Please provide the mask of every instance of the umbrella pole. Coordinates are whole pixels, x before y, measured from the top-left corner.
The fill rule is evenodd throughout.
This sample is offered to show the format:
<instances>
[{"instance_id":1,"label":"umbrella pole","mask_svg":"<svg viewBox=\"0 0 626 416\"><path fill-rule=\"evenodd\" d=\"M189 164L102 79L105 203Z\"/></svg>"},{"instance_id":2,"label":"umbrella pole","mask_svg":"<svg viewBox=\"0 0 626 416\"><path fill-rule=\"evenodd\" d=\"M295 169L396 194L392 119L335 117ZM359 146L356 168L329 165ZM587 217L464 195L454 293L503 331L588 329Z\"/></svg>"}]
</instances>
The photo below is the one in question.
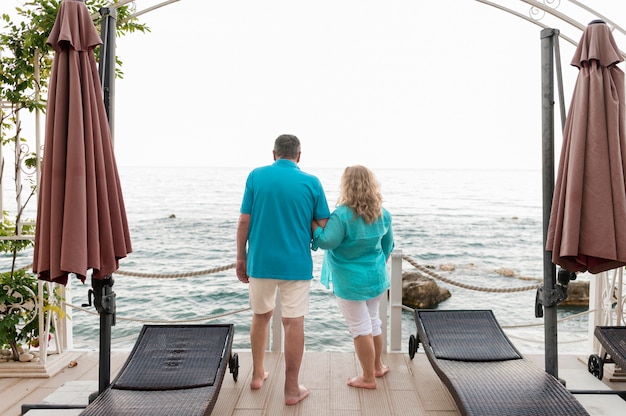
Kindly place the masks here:
<instances>
[{"instance_id":1,"label":"umbrella pole","mask_svg":"<svg viewBox=\"0 0 626 416\"><path fill-rule=\"evenodd\" d=\"M110 274L103 280L92 279L95 306L100 315L99 368L99 389L98 394L102 393L110 384L111 340L111 329L115 324L115 294L112 289L114 282ZM103 95L103 99L107 116L112 143L114 128L114 85L116 60L115 41L117 17L117 12L115 8L106 7L99 10L102 17L101 30L101 36L103 43L100 50L99 65L99 74Z\"/></svg>"},{"instance_id":2,"label":"umbrella pole","mask_svg":"<svg viewBox=\"0 0 626 416\"><path fill-rule=\"evenodd\" d=\"M110 363L111 341L112 328L115 324L115 311L116 307L115 298L115 294L112 289L114 282L112 274L103 279L92 279L92 284L94 299L94 304L100 316L99 368L99 389L98 394L102 393L110 384Z\"/></svg>"},{"instance_id":3,"label":"umbrella pole","mask_svg":"<svg viewBox=\"0 0 626 416\"><path fill-rule=\"evenodd\" d=\"M554 54L555 40L559 35L558 29L547 29L541 30L541 64L542 86L542 181L543 203L543 259L544 283L537 293L535 313L536 317L544 316L545 356L545 370L558 379L557 309L557 304L554 300L556 281L556 268L551 259L551 252L545 251L554 187Z\"/></svg>"}]
</instances>

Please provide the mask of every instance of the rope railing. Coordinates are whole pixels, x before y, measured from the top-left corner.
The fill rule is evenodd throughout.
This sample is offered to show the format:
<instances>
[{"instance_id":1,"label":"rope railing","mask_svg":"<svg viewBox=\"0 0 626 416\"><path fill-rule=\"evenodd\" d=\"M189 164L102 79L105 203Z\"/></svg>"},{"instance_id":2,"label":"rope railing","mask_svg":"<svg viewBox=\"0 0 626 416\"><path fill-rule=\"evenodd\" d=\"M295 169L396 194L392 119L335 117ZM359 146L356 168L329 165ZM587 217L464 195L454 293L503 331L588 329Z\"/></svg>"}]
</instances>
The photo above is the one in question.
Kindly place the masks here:
<instances>
[{"instance_id":1,"label":"rope railing","mask_svg":"<svg viewBox=\"0 0 626 416\"><path fill-rule=\"evenodd\" d=\"M578 318L598 311L597 309L592 309L594 310L589 310L562 318L557 321L559 323ZM502 329L514 329L534 327L539 327L544 325L543 320L542 322L534 324L512 325L502 325Z\"/></svg>"},{"instance_id":2,"label":"rope railing","mask_svg":"<svg viewBox=\"0 0 626 416\"><path fill-rule=\"evenodd\" d=\"M507 337L524 341L525 342L529 342L537 344L544 343L544 339L530 339L526 337L517 336L513 334L507 333ZM581 337L576 339L568 340L564 340L560 339L558 340L558 344L562 345L567 344L573 344L577 343L586 342L588 341L588 337Z\"/></svg>"},{"instance_id":3,"label":"rope railing","mask_svg":"<svg viewBox=\"0 0 626 416\"><path fill-rule=\"evenodd\" d=\"M123 270L118 270L116 274L132 277L151 278L160 278L158 279L166 278L180 278L200 276L210 274L216 273L232 269L236 267L236 262L228 265L214 268L212 269L202 270L194 272L176 273L171 273L161 274L149 273L131 272Z\"/></svg>"},{"instance_id":4,"label":"rope railing","mask_svg":"<svg viewBox=\"0 0 626 416\"><path fill-rule=\"evenodd\" d=\"M123 321L152 324L179 324L197 322L202 322L220 318L252 310L248 307L246 308L242 308L237 310L204 317L193 318L178 320L155 320L145 319L127 318L120 316L116 313L116 319ZM93 315L99 315L99 313L67 302L65 304L73 309Z\"/></svg>"},{"instance_id":5,"label":"rope railing","mask_svg":"<svg viewBox=\"0 0 626 416\"><path fill-rule=\"evenodd\" d=\"M510 288L489 288L472 285L464 284L438 274L406 255L401 258L416 269L437 280L462 288L486 292L501 293L506 293L536 290L540 285L538 284L529 286ZM164 279L192 277L222 272L236 267L235 262L227 265L193 272L171 273L145 273L122 270L118 270L116 274L132 277ZM122 321L146 324L179 324L208 321L221 318L228 316L250 311L251 307L247 307L236 310L214 315L179 320L161 319L145 319L126 317L117 314L115 318ZM65 302L67 306L78 311L94 315L99 315L98 312L92 311L80 306ZM501 326L504 329L514 329L543 326L543 322L533 324ZM579 317L597 311L595 310L590 310L560 319L559 323ZM583 338L571 341L559 341L559 343L570 343L583 341ZM402 309L408 311L413 311L413 309L402 305ZM540 280L532 278L523 278L519 280ZM132 339L133 335L127 338Z\"/></svg>"},{"instance_id":6,"label":"rope railing","mask_svg":"<svg viewBox=\"0 0 626 416\"><path fill-rule=\"evenodd\" d=\"M540 284L513 288L488 288L460 283L448 278L442 276L434 272L426 267L419 264L408 256L404 255L402 258L414 267L424 273L433 278L452 285L462 288L477 291L500 293L509 293L526 291L537 290L540 286Z\"/></svg>"},{"instance_id":7,"label":"rope railing","mask_svg":"<svg viewBox=\"0 0 626 416\"><path fill-rule=\"evenodd\" d=\"M418 270L437 280L462 288L478 291L500 293L507 293L536 290L541 284L512 288L488 288L465 284L443 276L434 272L428 268L418 263L408 256L404 255L402 258ZM169 273L148 273L128 271L120 269L115 272L117 274L130 277L165 279L172 279L201 276L221 272L236 268L236 263L232 263L227 265L193 272ZM525 277L518 277L519 280L540 280L540 279ZM25 266L21 269L26 269L31 268L32 264Z\"/></svg>"},{"instance_id":8,"label":"rope railing","mask_svg":"<svg viewBox=\"0 0 626 416\"><path fill-rule=\"evenodd\" d=\"M200 276L210 274L221 272L231 269L236 268L236 263L232 263L227 265L214 268L202 270L194 272L172 273L157 274L155 273L147 273L135 272L122 270L118 270L114 273L121 275L132 277L151 278L180 278ZM27 270L32 268L32 263L25 266L19 268L19 270Z\"/></svg>"}]
</instances>

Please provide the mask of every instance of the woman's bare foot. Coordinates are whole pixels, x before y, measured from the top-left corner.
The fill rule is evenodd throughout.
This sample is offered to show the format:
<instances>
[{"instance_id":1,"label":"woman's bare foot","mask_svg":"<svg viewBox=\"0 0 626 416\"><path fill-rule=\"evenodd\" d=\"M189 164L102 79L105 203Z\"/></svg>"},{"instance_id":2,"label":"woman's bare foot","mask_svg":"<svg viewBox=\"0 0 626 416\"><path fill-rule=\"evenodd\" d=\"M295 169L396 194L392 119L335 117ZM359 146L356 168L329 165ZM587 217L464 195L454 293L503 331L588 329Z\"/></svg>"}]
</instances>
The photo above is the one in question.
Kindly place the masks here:
<instances>
[{"instance_id":1,"label":"woman's bare foot","mask_svg":"<svg viewBox=\"0 0 626 416\"><path fill-rule=\"evenodd\" d=\"M389 371L389 367L385 365L382 365L380 369L376 369L375 372L375 377L382 377Z\"/></svg>"},{"instance_id":2,"label":"woman's bare foot","mask_svg":"<svg viewBox=\"0 0 626 416\"><path fill-rule=\"evenodd\" d=\"M304 399L309 396L310 392L309 391L305 386L301 385L299 385L299 394L294 396L289 396L285 393L285 404L288 405L294 405L298 403Z\"/></svg>"},{"instance_id":3,"label":"woman's bare foot","mask_svg":"<svg viewBox=\"0 0 626 416\"><path fill-rule=\"evenodd\" d=\"M347 384L350 386L359 388L372 389L376 389L377 385L375 380L371 382L365 381L362 376L352 378L348 379Z\"/></svg>"},{"instance_id":4,"label":"woman's bare foot","mask_svg":"<svg viewBox=\"0 0 626 416\"><path fill-rule=\"evenodd\" d=\"M255 378L254 375L250 383L250 385L251 389L256 390L260 389L263 385L265 380L268 378L269 374L268 372L264 372L263 377L261 377Z\"/></svg>"}]
</instances>

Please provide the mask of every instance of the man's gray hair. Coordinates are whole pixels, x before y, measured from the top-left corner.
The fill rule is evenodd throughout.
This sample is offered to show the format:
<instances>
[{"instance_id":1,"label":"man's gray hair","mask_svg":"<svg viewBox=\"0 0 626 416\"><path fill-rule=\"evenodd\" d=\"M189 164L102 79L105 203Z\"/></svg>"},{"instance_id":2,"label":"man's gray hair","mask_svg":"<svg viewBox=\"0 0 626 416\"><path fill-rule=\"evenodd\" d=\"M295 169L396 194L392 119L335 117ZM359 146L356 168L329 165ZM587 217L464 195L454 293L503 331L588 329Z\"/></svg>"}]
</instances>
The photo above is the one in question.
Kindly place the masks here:
<instances>
[{"instance_id":1,"label":"man's gray hair","mask_svg":"<svg viewBox=\"0 0 626 416\"><path fill-rule=\"evenodd\" d=\"M278 137L275 141L274 147L274 151L277 158L291 159L296 160L301 150L300 142L298 138L294 135L287 134L283 134Z\"/></svg>"}]
</instances>

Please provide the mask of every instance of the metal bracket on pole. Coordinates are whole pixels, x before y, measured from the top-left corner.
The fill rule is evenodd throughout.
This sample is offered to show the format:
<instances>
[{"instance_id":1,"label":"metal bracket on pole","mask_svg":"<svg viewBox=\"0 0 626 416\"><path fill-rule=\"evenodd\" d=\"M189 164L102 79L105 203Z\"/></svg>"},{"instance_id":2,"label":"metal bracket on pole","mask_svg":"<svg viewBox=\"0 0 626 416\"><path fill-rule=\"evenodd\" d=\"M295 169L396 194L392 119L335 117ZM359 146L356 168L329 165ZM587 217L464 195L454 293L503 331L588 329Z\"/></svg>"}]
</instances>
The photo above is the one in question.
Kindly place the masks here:
<instances>
[{"instance_id":1,"label":"metal bracket on pole","mask_svg":"<svg viewBox=\"0 0 626 416\"><path fill-rule=\"evenodd\" d=\"M110 373L111 327L115 325L115 317L116 309L115 294L112 289L114 282L112 275L108 275L103 279L94 279L92 276L92 288L88 293L89 306L91 306L91 301L92 295L94 305L100 316L99 363L99 391L89 396L90 403L110 385Z\"/></svg>"},{"instance_id":2,"label":"metal bracket on pole","mask_svg":"<svg viewBox=\"0 0 626 416\"><path fill-rule=\"evenodd\" d=\"M104 279L92 279L92 284L94 299L94 305L99 314L108 314L113 315L113 327L115 324L116 302L115 301L116 295L111 288L115 282L111 274Z\"/></svg>"},{"instance_id":3,"label":"metal bracket on pole","mask_svg":"<svg viewBox=\"0 0 626 416\"><path fill-rule=\"evenodd\" d=\"M568 295L568 286L569 282L576 279L576 274L563 269L559 269L558 276L558 280L554 287L547 289L543 286L537 289L535 304L535 316L539 318L543 317L543 306L548 307L553 307L564 301Z\"/></svg>"}]
</instances>

